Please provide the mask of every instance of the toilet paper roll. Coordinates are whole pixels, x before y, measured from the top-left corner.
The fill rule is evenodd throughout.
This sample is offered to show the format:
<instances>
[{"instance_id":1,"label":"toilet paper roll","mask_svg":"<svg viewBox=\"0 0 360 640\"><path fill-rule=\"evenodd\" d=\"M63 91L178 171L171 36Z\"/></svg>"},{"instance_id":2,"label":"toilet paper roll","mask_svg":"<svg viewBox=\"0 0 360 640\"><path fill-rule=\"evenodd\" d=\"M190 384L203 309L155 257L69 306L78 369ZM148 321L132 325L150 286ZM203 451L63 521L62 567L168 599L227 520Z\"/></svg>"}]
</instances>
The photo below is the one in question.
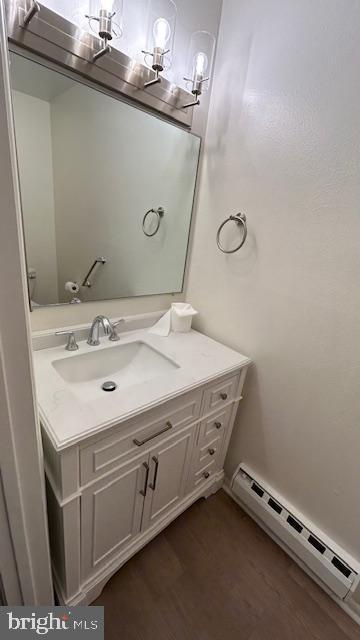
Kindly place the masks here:
<instances>
[{"instance_id":1,"label":"toilet paper roll","mask_svg":"<svg viewBox=\"0 0 360 640\"><path fill-rule=\"evenodd\" d=\"M69 281L65 283L65 291L67 291L73 294L80 292L79 291L79 285L75 282L74 282Z\"/></svg>"}]
</instances>

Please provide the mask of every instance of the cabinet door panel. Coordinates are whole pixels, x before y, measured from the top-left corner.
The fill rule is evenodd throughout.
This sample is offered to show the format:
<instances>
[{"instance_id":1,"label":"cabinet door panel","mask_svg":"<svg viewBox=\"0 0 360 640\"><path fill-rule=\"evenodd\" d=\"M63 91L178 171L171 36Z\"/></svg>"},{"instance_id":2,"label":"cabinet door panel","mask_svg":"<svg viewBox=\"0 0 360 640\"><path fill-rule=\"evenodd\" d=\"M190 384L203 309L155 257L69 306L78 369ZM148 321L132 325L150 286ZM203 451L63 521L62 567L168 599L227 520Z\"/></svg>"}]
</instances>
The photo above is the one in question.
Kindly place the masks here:
<instances>
[{"instance_id":1,"label":"cabinet door panel","mask_svg":"<svg viewBox=\"0 0 360 640\"><path fill-rule=\"evenodd\" d=\"M117 471L98 482L84 491L82 498L81 516L82 546L82 574L84 580L98 570L120 552L140 531L144 499L142 492L147 475L146 471L148 460L148 454L136 458L121 467Z\"/></svg>"},{"instance_id":2,"label":"cabinet door panel","mask_svg":"<svg viewBox=\"0 0 360 640\"><path fill-rule=\"evenodd\" d=\"M157 520L166 516L169 511L184 497L195 438L196 426L192 426L173 437L168 439L150 452L150 468L148 492L145 500L142 527L143 531L150 526Z\"/></svg>"}]
</instances>

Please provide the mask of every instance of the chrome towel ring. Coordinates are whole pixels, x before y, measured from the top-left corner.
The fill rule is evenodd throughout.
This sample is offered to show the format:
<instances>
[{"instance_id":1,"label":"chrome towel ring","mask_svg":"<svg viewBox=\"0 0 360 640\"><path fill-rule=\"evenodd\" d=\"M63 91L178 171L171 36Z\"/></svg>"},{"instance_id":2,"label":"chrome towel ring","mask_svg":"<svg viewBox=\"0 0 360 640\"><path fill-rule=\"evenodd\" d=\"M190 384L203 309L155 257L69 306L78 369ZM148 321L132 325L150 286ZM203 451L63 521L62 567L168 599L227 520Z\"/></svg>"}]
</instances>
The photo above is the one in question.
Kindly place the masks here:
<instances>
[{"instance_id":1,"label":"chrome towel ring","mask_svg":"<svg viewBox=\"0 0 360 640\"><path fill-rule=\"evenodd\" d=\"M142 227L144 234L148 237L152 237L156 235L159 230L161 222L161 220L164 216L165 211L164 211L163 207L159 207L156 209L152 208L148 210L145 214L143 218ZM154 213L157 217L157 222L155 230L151 233L148 233L145 228L146 219L150 213Z\"/></svg>"},{"instance_id":2,"label":"chrome towel ring","mask_svg":"<svg viewBox=\"0 0 360 640\"><path fill-rule=\"evenodd\" d=\"M224 253L229 254L235 253L242 247L245 242L247 235L247 229L246 214L239 213L235 215L230 215L220 226L217 232L216 240L218 248ZM226 250L222 245L220 241L220 235L223 228L229 221L234 221L237 226L243 226L243 236L240 244L235 248L230 250Z\"/></svg>"}]
</instances>

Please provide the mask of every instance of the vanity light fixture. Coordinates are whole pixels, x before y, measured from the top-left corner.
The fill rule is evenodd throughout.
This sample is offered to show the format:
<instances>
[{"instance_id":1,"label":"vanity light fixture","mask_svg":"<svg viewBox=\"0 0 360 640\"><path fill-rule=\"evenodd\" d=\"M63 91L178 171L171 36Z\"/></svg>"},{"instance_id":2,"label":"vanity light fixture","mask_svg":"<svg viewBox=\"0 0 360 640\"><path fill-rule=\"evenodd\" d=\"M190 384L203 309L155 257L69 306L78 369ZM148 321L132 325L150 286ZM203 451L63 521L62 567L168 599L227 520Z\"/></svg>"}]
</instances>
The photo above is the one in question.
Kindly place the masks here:
<instances>
[{"instance_id":1,"label":"vanity light fixture","mask_svg":"<svg viewBox=\"0 0 360 640\"><path fill-rule=\"evenodd\" d=\"M122 26L123 0L90 0L88 13L83 14L87 20L91 30L99 36L103 42L103 47L93 55L92 62L96 61L104 55L111 52L111 48L108 42L113 39L122 37Z\"/></svg>"},{"instance_id":2,"label":"vanity light fixture","mask_svg":"<svg viewBox=\"0 0 360 640\"><path fill-rule=\"evenodd\" d=\"M204 31L198 31L192 34L190 44L188 70L189 76L184 78L187 84L187 87L195 97L195 100L187 104L183 105L183 109L200 105L199 96L208 89L208 85L211 75L213 63L216 40L214 36L208 32Z\"/></svg>"},{"instance_id":3,"label":"vanity light fixture","mask_svg":"<svg viewBox=\"0 0 360 640\"><path fill-rule=\"evenodd\" d=\"M38 12L40 11L40 7L39 3L33 0L30 7L26 13L23 20L23 26L27 26Z\"/></svg>"},{"instance_id":4,"label":"vanity light fixture","mask_svg":"<svg viewBox=\"0 0 360 640\"><path fill-rule=\"evenodd\" d=\"M173 50L173 45L175 32L177 11L175 3L171 0L150 0L149 8L148 23L147 50L142 50L146 63L148 55L152 57L151 67L155 73L155 78L143 84L145 88L161 82L161 78L160 73L164 70L166 62L168 67L170 66L170 59L165 57Z\"/></svg>"}]
</instances>

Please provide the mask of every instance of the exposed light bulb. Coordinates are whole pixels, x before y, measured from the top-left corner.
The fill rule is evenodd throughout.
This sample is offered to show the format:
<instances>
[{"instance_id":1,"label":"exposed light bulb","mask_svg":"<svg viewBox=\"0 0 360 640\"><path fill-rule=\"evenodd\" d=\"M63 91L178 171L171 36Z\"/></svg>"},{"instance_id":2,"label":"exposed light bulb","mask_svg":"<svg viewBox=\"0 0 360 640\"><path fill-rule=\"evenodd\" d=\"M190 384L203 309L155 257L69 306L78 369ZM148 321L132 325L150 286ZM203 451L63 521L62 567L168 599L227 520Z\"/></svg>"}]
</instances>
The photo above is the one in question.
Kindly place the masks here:
<instances>
[{"instance_id":1,"label":"exposed light bulb","mask_svg":"<svg viewBox=\"0 0 360 640\"><path fill-rule=\"evenodd\" d=\"M206 55L202 52L198 52L195 57L195 62L194 66L195 74L198 76L204 76L206 71L208 67L208 59Z\"/></svg>"},{"instance_id":2,"label":"exposed light bulb","mask_svg":"<svg viewBox=\"0 0 360 640\"><path fill-rule=\"evenodd\" d=\"M110 12L111 12L113 8L114 0L101 0L100 5L100 10L104 10Z\"/></svg>"},{"instance_id":3,"label":"exposed light bulb","mask_svg":"<svg viewBox=\"0 0 360 640\"><path fill-rule=\"evenodd\" d=\"M191 101L183 105L182 108L186 109L190 107L198 106L200 103L199 97L209 88L209 83L211 76L214 52L216 41L214 36L208 32L204 31L198 31L193 33L190 42L190 51L188 69L188 77L183 77L187 84L186 87L192 93L195 98Z\"/></svg>"},{"instance_id":4,"label":"exposed light bulb","mask_svg":"<svg viewBox=\"0 0 360 640\"><path fill-rule=\"evenodd\" d=\"M165 50L167 42L168 42L171 34L171 30L170 26L168 22L165 18L158 18L154 23L153 31L154 41L155 47L161 49Z\"/></svg>"}]
</instances>

